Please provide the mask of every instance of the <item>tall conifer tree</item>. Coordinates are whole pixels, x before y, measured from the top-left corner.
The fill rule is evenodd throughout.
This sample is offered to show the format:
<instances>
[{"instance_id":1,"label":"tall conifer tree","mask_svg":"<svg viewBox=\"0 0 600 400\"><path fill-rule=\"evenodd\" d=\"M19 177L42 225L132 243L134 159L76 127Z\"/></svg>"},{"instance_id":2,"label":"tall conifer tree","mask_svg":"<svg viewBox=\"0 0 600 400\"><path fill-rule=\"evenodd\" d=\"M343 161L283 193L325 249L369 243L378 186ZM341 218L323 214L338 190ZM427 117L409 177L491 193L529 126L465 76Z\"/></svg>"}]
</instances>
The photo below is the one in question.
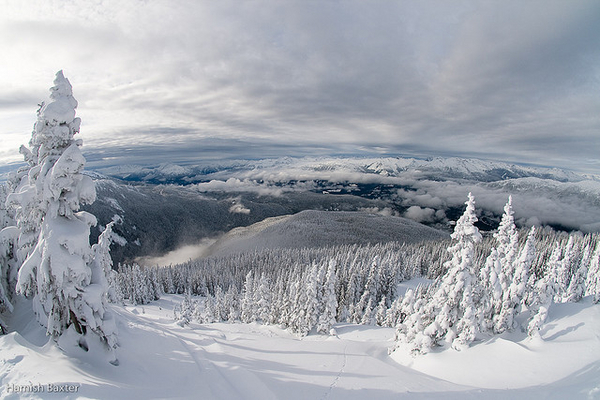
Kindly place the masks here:
<instances>
[{"instance_id":1,"label":"tall conifer tree","mask_svg":"<svg viewBox=\"0 0 600 400\"><path fill-rule=\"evenodd\" d=\"M107 306L106 294L108 287L101 252L96 253L100 258L95 257L89 243L90 227L96 224L96 219L92 214L79 210L81 205L93 203L96 197L94 182L82 173L86 162L80 150L83 141L73 138L79 131L81 120L74 115L78 103L73 96L71 85L60 70L56 75L50 96L51 101L40 108L30 143L31 149L22 150L30 164L28 174L22 178L17 191L8 200L17 207L17 218L21 218L21 256L27 256L19 270L17 288L20 293L33 297L34 310L38 320L47 329L47 333L58 340L69 328L77 333L79 346L88 350L87 336L92 332L98 336L111 352L117 345L116 330ZM40 222L39 234L31 248L30 243L32 232L29 225L36 219Z\"/></svg>"}]
</instances>

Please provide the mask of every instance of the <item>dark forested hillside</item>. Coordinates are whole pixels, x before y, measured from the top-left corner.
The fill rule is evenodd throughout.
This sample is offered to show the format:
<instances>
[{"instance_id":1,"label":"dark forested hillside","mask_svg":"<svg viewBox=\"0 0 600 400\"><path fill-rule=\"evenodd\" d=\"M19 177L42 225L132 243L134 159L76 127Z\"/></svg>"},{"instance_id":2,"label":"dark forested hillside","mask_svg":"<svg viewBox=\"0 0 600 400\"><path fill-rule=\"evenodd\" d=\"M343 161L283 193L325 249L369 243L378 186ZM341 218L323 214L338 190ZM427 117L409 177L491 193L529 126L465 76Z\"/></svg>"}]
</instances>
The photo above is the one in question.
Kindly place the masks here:
<instances>
[{"instance_id":1,"label":"dark forested hillside","mask_svg":"<svg viewBox=\"0 0 600 400\"><path fill-rule=\"evenodd\" d=\"M270 217L293 214L307 209L333 211L379 210L389 205L383 201L348 195L332 195L310 192L290 192L283 195L248 192L222 192L200 193L190 186L130 184L110 179L96 179L98 197L97 202L85 208L96 215L101 225L105 225L112 220L114 215L121 217L122 223L115 225L114 230L129 242L124 246L113 246L112 255L115 263L131 260L139 256L160 255L183 245L197 243L203 238L214 238L236 227L247 226Z\"/></svg>"}]
</instances>

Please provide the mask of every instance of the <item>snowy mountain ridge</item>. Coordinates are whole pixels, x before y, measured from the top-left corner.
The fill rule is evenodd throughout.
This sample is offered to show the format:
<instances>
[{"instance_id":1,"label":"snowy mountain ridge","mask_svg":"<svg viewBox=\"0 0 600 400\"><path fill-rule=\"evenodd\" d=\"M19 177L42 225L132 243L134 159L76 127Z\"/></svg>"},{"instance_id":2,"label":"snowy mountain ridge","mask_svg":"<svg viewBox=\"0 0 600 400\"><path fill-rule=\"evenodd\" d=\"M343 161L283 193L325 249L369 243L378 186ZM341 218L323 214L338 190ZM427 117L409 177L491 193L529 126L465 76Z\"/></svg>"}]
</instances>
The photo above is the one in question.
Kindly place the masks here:
<instances>
[{"instance_id":1,"label":"snowy mountain ridge","mask_svg":"<svg viewBox=\"0 0 600 400\"><path fill-rule=\"evenodd\" d=\"M563 182L576 182L586 180L600 180L596 175L583 174L556 168L520 165L512 163L452 157L448 158L439 157L427 159L393 157L381 158L362 158L308 157L300 158L284 157L275 159L222 161L217 163L204 162L197 165L188 165L162 164L155 166L123 165L95 168L98 172L121 179L159 183L173 183L186 184L224 178L238 175L251 176L268 171L309 171L316 173L357 173L390 177L400 177L410 172L422 178L429 177L439 179L446 178L486 181L493 181L526 177L535 177ZM320 178L315 173L315 180Z\"/></svg>"},{"instance_id":2,"label":"snowy mountain ridge","mask_svg":"<svg viewBox=\"0 0 600 400\"><path fill-rule=\"evenodd\" d=\"M284 158L247 161L226 161L195 166L160 165L155 168L128 165L85 172L95 180L98 190L98 200L90 208L104 226L116 214L123 218L123 226L114 228L130 241L126 247L113 249L116 260L141 256L156 256L175 249L178 245L191 245L207 238L213 238L236 227L247 226L267 218L296 213L307 209L320 210L357 211L361 209L390 210L390 215L403 216L439 229L450 231L449 222L461 215L465 195L471 191L475 196L480 214L480 229L495 229L508 195L513 195L516 221L522 226L549 225L561 229L595 232L600 230L600 180L567 171L463 158L438 158L426 160L411 158L348 158L314 157Z\"/></svg>"},{"instance_id":3,"label":"snowy mountain ridge","mask_svg":"<svg viewBox=\"0 0 600 400\"><path fill-rule=\"evenodd\" d=\"M433 229L405 218L360 212L323 211L307 210L293 215L270 218L247 227L236 228L226 234L208 248L208 254L218 256L235 253L268 249L287 248L312 248L352 244L383 243L395 241L405 243L413 243L431 240L440 240L450 238L447 233Z\"/></svg>"}]
</instances>

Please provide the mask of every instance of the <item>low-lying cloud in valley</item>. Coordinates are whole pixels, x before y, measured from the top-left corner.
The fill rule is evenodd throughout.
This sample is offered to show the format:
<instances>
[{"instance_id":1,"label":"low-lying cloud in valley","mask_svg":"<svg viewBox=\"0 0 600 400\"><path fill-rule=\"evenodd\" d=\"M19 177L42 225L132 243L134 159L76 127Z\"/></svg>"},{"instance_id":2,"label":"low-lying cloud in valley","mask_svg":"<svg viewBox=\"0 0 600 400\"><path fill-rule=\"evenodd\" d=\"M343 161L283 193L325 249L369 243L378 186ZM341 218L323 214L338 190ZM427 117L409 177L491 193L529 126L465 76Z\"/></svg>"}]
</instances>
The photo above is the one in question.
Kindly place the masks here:
<instances>
[{"instance_id":1,"label":"low-lying cloud in valley","mask_svg":"<svg viewBox=\"0 0 600 400\"><path fill-rule=\"evenodd\" d=\"M232 194L229 213L248 214L252 212L242 197L246 195L256 195L260 197L281 197L308 192L328 194L332 196L343 194L383 200L388 205L375 207L366 211L399 215L427 224L447 225L456 216L448 211L461 209L470 191L475 196L478 213L493 219L501 215L509 196L513 197L515 217L521 226L547 224L568 229L577 229L587 232L600 231L600 180L593 176L576 174L568 171L470 159L442 158L423 160L404 158L338 158L322 157L288 158L247 161L223 162L210 167L172 167L165 165L155 168L139 168L137 174L132 166L122 171L122 177L145 181L183 182L187 190L208 196L224 193ZM116 172L111 167L106 172Z\"/></svg>"},{"instance_id":2,"label":"low-lying cloud in valley","mask_svg":"<svg viewBox=\"0 0 600 400\"><path fill-rule=\"evenodd\" d=\"M600 230L600 181L558 170L528 167L521 168L513 165L474 160L466 166L458 166L451 164L457 160L452 158L445 167L441 159L419 162L412 166L406 159L317 159L305 158L290 160L288 164L272 166L266 164L246 170L236 171L236 176L245 177L243 181L228 179L225 184L212 181L198 186L235 190L237 185L241 191L250 190L265 194L270 188L279 187L278 194L286 190L317 190L315 182L327 182L330 188L349 188L351 184L377 184L397 187L392 198L397 204L407 208L403 215L420 222L429 223L446 220L445 211L451 207L463 207L467 193L472 192L480 209L501 215L509 195L513 196L515 217L522 226L530 226L536 224L547 224L590 232ZM503 168L508 170L503 174L524 175L516 178L494 177Z\"/></svg>"}]
</instances>

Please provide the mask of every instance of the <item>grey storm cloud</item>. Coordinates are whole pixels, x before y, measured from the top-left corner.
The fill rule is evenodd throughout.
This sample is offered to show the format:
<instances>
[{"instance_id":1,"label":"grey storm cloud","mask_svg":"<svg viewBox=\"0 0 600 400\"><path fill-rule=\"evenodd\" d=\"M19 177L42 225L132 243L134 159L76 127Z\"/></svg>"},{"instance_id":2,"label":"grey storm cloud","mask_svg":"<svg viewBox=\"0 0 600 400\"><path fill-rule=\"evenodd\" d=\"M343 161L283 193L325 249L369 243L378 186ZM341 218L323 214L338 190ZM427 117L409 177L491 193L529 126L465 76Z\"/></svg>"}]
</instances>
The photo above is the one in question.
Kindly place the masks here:
<instances>
[{"instance_id":1,"label":"grey storm cloud","mask_svg":"<svg viewBox=\"0 0 600 400\"><path fill-rule=\"evenodd\" d=\"M498 159L563 166L597 172L598 131L600 127L600 45L596 35L600 20L600 4L596 1L505 1L501 2L453 1L236 2L144 1L120 2L105 0L90 5L84 1L26 3L9 0L0 19L0 44L6 48L0 83L19 95L0 99L0 119L24 121L28 112L31 122L22 128L25 143L35 118L36 96L51 85L53 74L62 67L73 85L83 123L82 138L93 149L130 146L179 146L184 142L229 141L237 157L257 157L264 152L257 146L237 148L238 142L264 143L274 149L281 145L282 155L310 153L312 148L332 153L386 153L418 151L425 154L490 156ZM9 124L12 134L19 124Z\"/></svg>"}]
</instances>

